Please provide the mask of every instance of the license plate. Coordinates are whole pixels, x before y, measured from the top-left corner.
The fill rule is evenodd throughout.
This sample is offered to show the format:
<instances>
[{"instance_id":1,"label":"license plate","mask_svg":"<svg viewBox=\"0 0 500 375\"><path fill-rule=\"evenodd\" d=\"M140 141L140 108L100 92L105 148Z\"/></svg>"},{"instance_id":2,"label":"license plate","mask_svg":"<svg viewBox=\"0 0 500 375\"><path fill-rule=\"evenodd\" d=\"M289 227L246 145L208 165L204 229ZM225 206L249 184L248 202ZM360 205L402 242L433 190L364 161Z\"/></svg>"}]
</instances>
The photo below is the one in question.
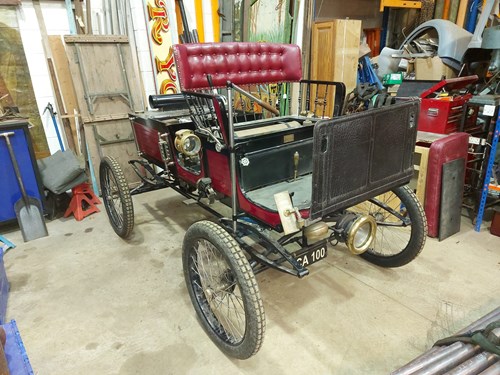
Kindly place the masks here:
<instances>
[{"instance_id":1,"label":"license plate","mask_svg":"<svg viewBox=\"0 0 500 375\"><path fill-rule=\"evenodd\" d=\"M327 257L327 245L326 241L320 244L313 247L303 254L296 258L298 262L302 264L302 266L306 267L323 259Z\"/></svg>"}]
</instances>

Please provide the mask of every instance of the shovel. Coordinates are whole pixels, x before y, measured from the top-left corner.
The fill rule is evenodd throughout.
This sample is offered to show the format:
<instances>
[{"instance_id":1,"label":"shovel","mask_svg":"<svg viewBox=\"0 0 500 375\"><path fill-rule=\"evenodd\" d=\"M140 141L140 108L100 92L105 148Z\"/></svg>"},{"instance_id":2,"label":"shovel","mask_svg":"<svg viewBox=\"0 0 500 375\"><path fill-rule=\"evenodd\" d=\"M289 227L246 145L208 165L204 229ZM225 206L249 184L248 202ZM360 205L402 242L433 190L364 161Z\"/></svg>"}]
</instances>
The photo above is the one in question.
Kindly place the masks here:
<instances>
[{"instance_id":1,"label":"shovel","mask_svg":"<svg viewBox=\"0 0 500 375\"><path fill-rule=\"evenodd\" d=\"M19 225L21 229L24 241L27 242L38 238L47 236L48 234L42 212L41 203L38 199L28 196L25 190L18 164L11 144L9 136L14 135L14 132L8 132L0 134L5 139L15 173L21 192L22 198L17 201L14 206Z\"/></svg>"}]
</instances>

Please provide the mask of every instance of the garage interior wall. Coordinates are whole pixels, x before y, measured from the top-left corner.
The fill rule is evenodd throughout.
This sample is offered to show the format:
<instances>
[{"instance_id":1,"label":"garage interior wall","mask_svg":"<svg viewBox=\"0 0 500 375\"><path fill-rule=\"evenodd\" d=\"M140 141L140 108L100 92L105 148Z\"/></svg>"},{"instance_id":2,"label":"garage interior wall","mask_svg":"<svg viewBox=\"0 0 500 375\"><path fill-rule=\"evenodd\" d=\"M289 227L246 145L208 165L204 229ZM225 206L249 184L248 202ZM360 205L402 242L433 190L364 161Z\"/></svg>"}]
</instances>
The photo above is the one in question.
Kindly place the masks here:
<instances>
[{"instance_id":1,"label":"garage interior wall","mask_svg":"<svg viewBox=\"0 0 500 375\"><path fill-rule=\"evenodd\" d=\"M41 38L40 28L32 1L28 0L23 0L21 5L18 9L18 15L21 35L33 85L37 103L51 153L55 153L59 149L59 145L52 121L48 112L43 112L48 103L55 103ZM155 93L153 70L149 50L146 20L144 10L144 4L142 0L130 0L132 24L143 85L146 95ZM48 35L69 35L70 31L66 7L64 1L39 1ZM105 33L109 30L106 19L107 10L102 1L93 0L92 7L93 33Z\"/></svg>"},{"instance_id":2,"label":"garage interior wall","mask_svg":"<svg viewBox=\"0 0 500 375\"><path fill-rule=\"evenodd\" d=\"M321 0L316 1L315 10L315 20L319 21L327 19L340 18L348 18L362 21L362 28L377 28L382 26L382 14L379 10L379 1L375 2L372 0L364 0L338 1Z\"/></svg>"},{"instance_id":3,"label":"garage interior wall","mask_svg":"<svg viewBox=\"0 0 500 375\"><path fill-rule=\"evenodd\" d=\"M43 112L48 103L55 104L55 100L51 85L50 78L43 47L39 25L32 0L23 0L21 5L17 9L21 36L33 85L40 116L44 127L51 154L59 150L59 144L49 112ZM155 73L151 57L148 30L146 0L124 0L124 7L128 12L120 22L128 27L129 39L133 38L137 53L137 58L145 96L153 95L158 92L155 79ZM70 30L65 2L52 0L48 1L39 1L48 35L70 35ZM94 34L108 34L112 32L109 2L114 0L92 0L92 28ZM213 42L212 11L210 2L203 0L203 15L205 42ZM190 28L197 28L196 21L194 0L184 1ZM167 2L172 31L172 35L177 35L177 23L175 17L174 2ZM98 74L97 70L93 73Z\"/></svg>"},{"instance_id":4,"label":"garage interior wall","mask_svg":"<svg viewBox=\"0 0 500 375\"><path fill-rule=\"evenodd\" d=\"M51 154L59 150L59 145L54 127L49 112L43 112L48 103L55 103L54 95L51 86L50 77L46 61L38 22L32 1L23 1L22 6L18 7L18 17L20 32L31 78L37 104ZM69 25L64 2L59 2L50 1L46 2L41 2L41 8L48 34L51 35L60 35L69 34Z\"/></svg>"}]
</instances>

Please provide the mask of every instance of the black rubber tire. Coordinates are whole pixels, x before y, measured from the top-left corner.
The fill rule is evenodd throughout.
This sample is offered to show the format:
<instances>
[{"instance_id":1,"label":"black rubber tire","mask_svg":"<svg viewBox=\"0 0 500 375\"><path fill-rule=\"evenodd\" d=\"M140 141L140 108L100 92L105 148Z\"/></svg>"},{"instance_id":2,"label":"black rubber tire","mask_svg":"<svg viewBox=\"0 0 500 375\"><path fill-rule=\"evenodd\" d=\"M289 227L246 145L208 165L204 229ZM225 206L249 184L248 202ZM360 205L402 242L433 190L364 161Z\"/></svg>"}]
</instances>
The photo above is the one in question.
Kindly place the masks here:
<instances>
[{"instance_id":1,"label":"black rubber tire","mask_svg":"<svg viewBox=\"0 0 500 375\"><path fill-rule=\"evenodd\" d=\"M201 221L192 225L186 233L183 243L183 269L186 283L192 303L203 328L212 341L228 356L240 359L246 359L256 354L262 345L265 329L265 314L256 279L252 269L241 248L232 236L218 224L208 221ZM217 312L223 309L224 302L227 297L228 314L225 319ZM239 323L242 332L238 338L233 336L231 331ZM244 314L244 323L235 320L241 317L236 311L239 307ZM230 315L230 306L234 306L234 319ZM205 248L207 264L199 262L204 262L203 247ZM219 271L214 276L213 269ZM212 306L218 303L215 310ZM239 306L233 302L239 301ZM229 319L234 323L229 325Z\"/></svg>"},{"instance_id":2,"label":"black rubber tire","mask_svg":"<svg viewBox=\"0 0 500 375\"><path fill-rule=\"evenodd\" d=\"M363 258L374 264L383 267L399 267L407 264L417 257L422 250L424 246L427 234L427 223L424 210L414 192L407 186L403 186L392 190L392 192L401 202L401 210L405 217L411 219L411 225L403 227L393 227L380 225L388 218L380 219L388 212L373 204L374 209L370 214L376 217L377 223L377 235L372 247L360 255ZM398 231L404 231L403 245L395 245L397 239L394 235ZM396 251L388 253L384 252L392 246L397 247ZM383 233L386 229L389 232ZM406 234L408 238L406 241Z\"/></svg>"},{"instance_id":3,"label":"black rubber tire","mask_svg":"<svg viewBox=\"0 0 500 375\"><path fill-rule=\"evenodd\" d=\"M101 161L99 170L100 174L100 182L103 202L107 212L108 218L113 229L117 235L123 238L129 237L133 229L134 223L134 210L129 188L123 172L118 162L112 157L106 156Z\"/></svg>"}]
</instances>

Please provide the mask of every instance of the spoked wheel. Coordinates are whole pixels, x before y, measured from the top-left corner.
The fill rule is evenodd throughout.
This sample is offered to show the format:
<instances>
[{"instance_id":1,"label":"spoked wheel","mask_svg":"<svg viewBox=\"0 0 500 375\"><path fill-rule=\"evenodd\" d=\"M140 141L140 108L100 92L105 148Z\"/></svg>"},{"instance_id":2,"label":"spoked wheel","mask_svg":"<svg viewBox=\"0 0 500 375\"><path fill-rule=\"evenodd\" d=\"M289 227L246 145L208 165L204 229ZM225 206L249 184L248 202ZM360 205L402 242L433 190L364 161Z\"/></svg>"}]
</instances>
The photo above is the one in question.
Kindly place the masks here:
<instances>
[{"instance_id":1,"label":"spoked wheel","mask_svg":"<svg viewBox=\"0 0 500 375\"><path fill-rule=\"evenodd\" d=\"M384 267L397 267L402 266L410 262L420 253L424 246L427 233L427 224L425 214L421 205L413 191L407 186L403 186L364 202L349 209L351 211L370 215L375 218L377 225L376 236L370 248L360 256L377 265Z\"/></svg>"},{"instance_id":2,"label":"spoked wheel","mask_svg":"<svg viewBox=\"0 0 500 375\"><path fill-rule=\"evenodd\" d=\"M192 225L186 233L183 245L183 267L185 279L191 300L204 330L215 344L227 355L240 359L246 359L257 353L261 346L265 330L265 319L263 306L255 276L243 252L235 240L220 225L207 221L201 221Z\"/></svg>"},{"instance_id":3,"label":"spoked wheel","mask_svg":"<svg viewBox=\"0 0 500 375\"><path fill-rule=\"evenodd\" d=\"M113 157L105 156L100 163L100 180L102 196L109 220L115 232L122 238L126 238L131 234L134 224L134 213L132 200L126 180L122 170L118 162Z\"/></svg>"}]
</instances>

